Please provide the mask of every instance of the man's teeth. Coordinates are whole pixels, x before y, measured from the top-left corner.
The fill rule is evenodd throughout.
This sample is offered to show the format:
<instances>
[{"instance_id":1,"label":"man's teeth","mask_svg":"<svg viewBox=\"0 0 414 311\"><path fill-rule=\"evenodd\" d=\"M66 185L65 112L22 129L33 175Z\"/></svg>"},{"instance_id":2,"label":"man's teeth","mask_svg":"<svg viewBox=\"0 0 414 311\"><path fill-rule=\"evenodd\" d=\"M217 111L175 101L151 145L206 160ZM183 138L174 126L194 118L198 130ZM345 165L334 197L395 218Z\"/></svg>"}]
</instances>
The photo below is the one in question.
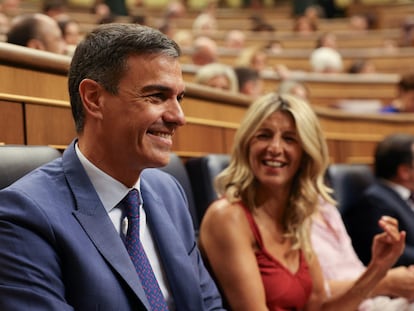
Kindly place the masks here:
<instances>
[{"instance_id":1,"label":"man's teeth","mask_svg":"<svg viewBox=\"0 0 414 311\"><path fill-rule=\"evenodd\" d=\"M152 132L153 135L158 136L164 138L170 138L171 136L171 134L162 132Z\"/></svg>"}]
</instances>

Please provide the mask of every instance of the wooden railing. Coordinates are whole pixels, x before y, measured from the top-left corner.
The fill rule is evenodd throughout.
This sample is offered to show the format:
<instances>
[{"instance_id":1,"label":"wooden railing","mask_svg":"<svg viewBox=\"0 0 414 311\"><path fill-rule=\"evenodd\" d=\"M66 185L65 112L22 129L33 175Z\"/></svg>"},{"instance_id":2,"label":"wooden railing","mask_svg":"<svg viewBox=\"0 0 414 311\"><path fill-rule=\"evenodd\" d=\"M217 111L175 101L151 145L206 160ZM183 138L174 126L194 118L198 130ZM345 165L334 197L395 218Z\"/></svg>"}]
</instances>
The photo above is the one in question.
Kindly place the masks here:
<instances>
[{"instance_id":1,"label":"wooden railing","mask_svg":"<svg viewBox=\"0 0 414 311\"><path fill-rule=\"evenodd\" d=\"M52 53L40 51L6 43L0 42L0 93L14 94L32 97L62 100L68 101L69 98L67 90L67 79L66 75L70 64L70 58Z\"/></svg>"},{"instance_id":2,"label":"wooden railing","mask_svg":"<svg viewBox=\"0 0 414 311\"><path fill-rule=\"evenodd\" d=\"M38 60L49 57L48 53L16 47L0 43L0 54L1 74L6 69L8 82L0 86L0 141L9 144L15 143L62 146L67 145L76 135L68 101L65 97L67 93L65 66L69 66L69 60L60 59L48 60L46 68L40 68ZM188 123L179 130L174 138L173 151L185 158L198 156L209 153L230 153L234 135L245 112L251 101L249 98L236 94L231 94L193 84L189 82L186 86L186 95L182 105ZM399 132L414 133L414 115L364 115L348 113L336 109L314 106L315 111L319 117L329 146L332 162L358 162L371 163L374 145L388 133ZM27 81L35 81L38 85L37 89L28 89L26 85ZM17 53L11 62L9 56L11 51ZM54 62L58 68L50 68Z\"/></svg>"},{"instance_id":3,"label":"wooden railing","mask_svg":"<svg viewBox=\"0 0 414 311\"><path fill-rule=\"evenodd\" d=\"M352 100L376 100L384 104L389 103L397 94L397 90L396 86L400 78L399 74L368 74L364 75L352 74L329 74L298 72L292 72L289 79L304 83L310 91L310 101L312 105L327 106L334 106L343 99ZM264 91L269 92L276 91L282 80L278 74L274 72L266 72L261 75L264 83ZM195 79L195 74L199 67L191 64L182 64L184 80L192 83Z\"/></svg>"},{"instance_id":4,"label":"wooden railing","mask_svg":"<svg viewBox=\"0 0 414 311\"><path fill-rule=\"evenodd\" d=\"M314 106L314 109L318 116L325 134L329 149L332 158L332 162L341 163L363 163L372 164L375 145L387 135L398 132L414 134L414 128L412 125L414 121L414 114L363 114L351 113L324 107Z\"/></svg>"},{"instance_id":5,"label":"wooden railing","mask_svg":"<svg viewBox=\"0 0 414 311\"><path fill-rule=\"evenodd\" d=\"M182 105L186 115L187 124L177 132L174 138L173 150L181 156L189 157L212 153L229 153L234 134L243 115L250 101L246 98L230 96L226 93L212 92L196 85L188 84L186 92L186 98ZM0 141L9 144L48 145L59 146L59 150L65 147L76 135L69 102L44 98L23 96L14 94L0 93Z\"/></svg>"},{"instance_id":6,"label":"wooden railing","mask_svg":"<svg viewBox=\"0 0 414 311\"><path fill-rule=\"evenodd\" d=\"M76 135L67 93L67 72L70 62L70 58L56 55L45 52L4 43L0 43L0 79L6 83L0 83L0 141L10 144L18 143L39 145L43 144L61 146L68 144ZM182 105L187 117L187 125L175 136L174 150L181 155L189 156L210 153L225 153L229 152L234 133L249 101L246 97L232 96L224 92L216 92L188 82L186 89L186 99Z\"/></svg>"},{"instance_id":7,"label":"wooden railing","mask_svg":"<svg viewBox=\"0 0 414 311\"><path fill-rule=\"evenodd\" d=\"M382 73L404 73L414 69L414 48L411 47L407 48L400 48L396 50L388 51L383 48L366 48L344 49L339 50L343 60L344 72L355 60L362 59L366 59L371 61L376 68L377 72ZM308 72L312 71L310 61L311 49L287 49L278 54L268 54L267 62L270 67L279 65L283 65L292 70L303 71ZM236 51L220 49L218 53L218 62L224 63L233 66L237 65L237 61L241 51ZM182 62L188 64L192 63L191 56L193 52L192 49L183 49Z\"/></svg>"}]
</instances>

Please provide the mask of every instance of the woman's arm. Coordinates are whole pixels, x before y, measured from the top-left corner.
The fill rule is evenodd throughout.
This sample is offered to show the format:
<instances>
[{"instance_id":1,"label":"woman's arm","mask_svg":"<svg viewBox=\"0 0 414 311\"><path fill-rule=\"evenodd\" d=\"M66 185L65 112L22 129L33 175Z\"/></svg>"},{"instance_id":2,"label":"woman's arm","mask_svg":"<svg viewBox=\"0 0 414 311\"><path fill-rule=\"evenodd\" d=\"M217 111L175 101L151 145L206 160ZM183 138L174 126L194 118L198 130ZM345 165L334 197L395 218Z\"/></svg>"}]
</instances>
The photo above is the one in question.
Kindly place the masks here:
<instances>
[{"instance_id":1,"label":"woman's arm","mask_svg":"<svg viewBox=\"0 0 414 311\"><path fill-rule=\"evenodd\" d=\"M308 304L306 308L307 311L320 310L334 310L338 311L343 310L356 310L358 306L364 299L368 298L374 289L386 274L389 268L393 266L397 259L401 255L405 245L405 232L398 232L398 221L390 217L382 217L379 223L384 232L375 236L373 244L372 259L365 272L355 282L350 288L339 295L335 295L324 301L322 293L320 293L323 288L323 279L320 267L316 255L310 264L310 269L314 283L314 290L311 296Z\"/></svg>"},{"instance_id":2,"label":"woman's arm","mask_svg":"<svg viewBox=\"0 0 414 311\"><path fill-rule=\"evenodd\" d=\"M403 266L398 267L388 270L386 275L371 292L370 297L381 296L399 297L403 297L411 301L414 299L414 266L407 267ZM336 296L341 295L354 285L355 280L347 280L339 281L331 280L329 282L329 286L332 296Z\"/></svg>"},{"instance_id":3,"label":"woman's arm","mask_svg":"<svg viewBox=\"0 0 414 311\"><path fill-rule=\"evenodd\" d=\"M200 248L209 263L215 278L216 278L225 297L232 310L243 311L263 311L268 310L266 306L265 292L263 286L254 251L254 238L242 207L238 205L232 205L224 199L213 203L207 210L202 222L200 229Z\"/></svg>"},{"instance_id":4,"label":"woman's arm","mask_svg":"<svg viewBox=\"0 0 414 311\"><path fill-rule=\"evenodd\" d=\"M386 277L385 276L374 290L372 294L374 296L382 295L394 297L402 297L406 298L411 301L414 299L414 266L408 266L410 267L402 266L398 266L400 267L393 268L388 271Z\"/></svg>"}]
</instances>

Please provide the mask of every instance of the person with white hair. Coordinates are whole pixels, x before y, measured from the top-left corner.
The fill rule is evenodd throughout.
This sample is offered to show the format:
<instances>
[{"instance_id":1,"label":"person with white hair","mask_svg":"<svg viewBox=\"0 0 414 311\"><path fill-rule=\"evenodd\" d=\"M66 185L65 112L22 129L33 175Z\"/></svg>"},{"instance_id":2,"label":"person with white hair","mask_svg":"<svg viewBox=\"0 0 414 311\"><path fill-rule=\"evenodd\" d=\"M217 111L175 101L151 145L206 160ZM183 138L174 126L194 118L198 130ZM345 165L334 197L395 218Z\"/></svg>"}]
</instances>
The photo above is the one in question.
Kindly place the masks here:
<instances>
[{"instance_id":1,"label":"person with white hair","mask_svg":"<svg viewBox=\"0 0 414 311\"><path fill-rule=\"evenodd\" d=\"M208 36L214 34L218 28L216 17L211 14L207 12L203 12L205 13L200 13L195 19L192 26L193 33L198 36L204 35Z\"/></svg>"},{"instance_id":2,"label":"person with white hair","mask_svg":"<svg viewBox=\"0 0 414 311\"><path fill-rule=\"evenodd\" d=\"M246 40L246 36L244 32L240 30L235 29L228 32L225 38L225 45L227 48L234 49L241 49L245 47Z\"/></svg>"},{"instance_id":3,"label":"person with white hair","mask_svg":"<svg viewBox=\"0 0 414 311\"><path fill-rule=\"evenodd\" d=\"M343 62L342 57L340 53L334 49L329 47L321 47L316 49L311 53L310 58L310 64L313 72L328 73L338 73L343 71Z\"/></svg>"},{"instance_id":4,"label":"person with white hair","mask_svg":"<svg viewBox=\"0 0 414 311\"><path fill-rule=\"evenodd\" d=\"M202 66L197 72L195 78L195 82L199 84L206 85L211 87L229 91L232 92L239 92L237 76L234 70L231 66L225 64L219 63L212 63Z\"/></svg>"},{"instance_id":5,"label":"person with white hair","mask_svg":"<svg viewBox=\"0 0 414 311\"><path fill-rule=\"evenodd\" d=\"M216 42L212 39L206 36L202 36L197 38L193 41L193 47L192 62L196 65L202 66L216 61L218 57L218 47Z\"/></svg>"}]
</instances>

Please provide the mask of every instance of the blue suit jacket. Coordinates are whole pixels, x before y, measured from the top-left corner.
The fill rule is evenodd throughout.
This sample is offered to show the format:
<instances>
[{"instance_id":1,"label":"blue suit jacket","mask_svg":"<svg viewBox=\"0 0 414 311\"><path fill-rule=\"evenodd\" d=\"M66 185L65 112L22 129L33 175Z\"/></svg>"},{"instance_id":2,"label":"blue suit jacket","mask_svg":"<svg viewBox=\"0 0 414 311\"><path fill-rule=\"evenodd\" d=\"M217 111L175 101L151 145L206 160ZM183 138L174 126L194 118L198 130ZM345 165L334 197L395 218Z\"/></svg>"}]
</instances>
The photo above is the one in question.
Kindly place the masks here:
<instances>
[{"instance_id":1,"label":"blue suit jacket","mask_svg":"<svg viewBox=\"0 0 414 311\"><path fill-rule=\"evenodd\" d=\"M72 143L60 158L36 170L0 192L0 310L28 310L35 311L56 310L60 311L71 310L83 311L104 310L111 311L150 310L139 279L122 240L112 223L78 158ZM141 190L148 221L160 254L177 310L222 310L220 297L216 287L204 266L196 242L184 192L175 179L157 169L146 169L141 176Z\"/></svg>"},{"instance_id":2,"label":"blue suit jacket","mask_svg":"<svg viewBox=\"0 0 414 311\"><path fill-rule=\"evenodd\" d=\"M402 255L395 264L398 265L407 265L414 264L414 213L406 202L395 191L385 184L378 181L365 190L359 203L351 208L343 215L343 219L349 234L350 234L354 248L363 263L367 265L371 258L371 252L373 237L378 233L382 232L378 224L379 219L384 215L392 216L398 220L400 230L406 231L406 246Z\"/></svg>"}]
</instances>

